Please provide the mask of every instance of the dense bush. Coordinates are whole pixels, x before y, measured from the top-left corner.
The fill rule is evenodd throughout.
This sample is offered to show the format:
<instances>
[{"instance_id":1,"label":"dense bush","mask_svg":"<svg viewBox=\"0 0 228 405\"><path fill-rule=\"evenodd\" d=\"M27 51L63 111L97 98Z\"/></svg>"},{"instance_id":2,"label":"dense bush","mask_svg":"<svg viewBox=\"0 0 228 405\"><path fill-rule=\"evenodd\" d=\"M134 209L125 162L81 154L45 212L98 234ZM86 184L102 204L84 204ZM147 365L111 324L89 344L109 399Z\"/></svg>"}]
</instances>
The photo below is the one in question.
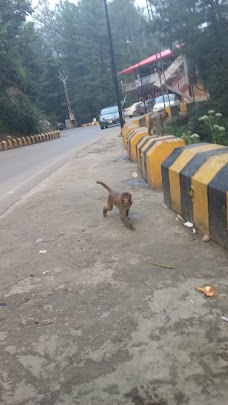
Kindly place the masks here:
<instances>
[{"instance_id":1,"label":"dense bush","mask_svg":"<svg viewBox=\"0 0 228 405\"><path fill-rule=\"evenodd\" d=\"M0 128L0 133L4 135L4 134L17 135L30 135L36 133L38 128L38 123L40 114L35 108L29 97L25 95L18 95L17 97L11 98L6 94L2 94L0 98L0 109L1 113Z\"/></svg>"},{"instance_id":2,"label":"dense bush","mask_svg":"<svg viewBox=\"0 0 228 405\"><path fill-rule=\"evenodd\" d=\"M218 108L218 105L217 105L211 101L204 101L196 104L187 116L182 116L168 120L167 124L165 126L165 132L172 134L176 136L183 137L188 143L192 143L192 134L198 134L201 141L208 142L216 143L224 145L228 145L228 118L223 115Z\"/></svg>"}]
</instances>

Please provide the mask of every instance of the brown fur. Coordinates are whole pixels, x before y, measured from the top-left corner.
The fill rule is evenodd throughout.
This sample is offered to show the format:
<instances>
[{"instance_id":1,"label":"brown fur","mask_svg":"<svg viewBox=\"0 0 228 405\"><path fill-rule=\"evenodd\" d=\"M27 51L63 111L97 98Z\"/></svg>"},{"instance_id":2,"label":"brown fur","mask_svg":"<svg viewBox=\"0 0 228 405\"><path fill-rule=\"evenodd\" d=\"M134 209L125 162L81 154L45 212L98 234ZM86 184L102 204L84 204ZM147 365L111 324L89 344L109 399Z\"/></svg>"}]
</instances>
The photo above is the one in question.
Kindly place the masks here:
<instances>
[{"instance_id":1,"label":"brown fur","mask_svg":"<svg viewBox=\"0 0 228 405\"><path fill-rule=\"evenodd\" d=\"M104 183L100 181L95 182L101 185L105 188L106 188L109 193L107 203L104 207L103 210L103 214L105 218L107 216L107 212L112 210L114 204L119 210L121 219L124 223L130 230L134 230L134 228L128 218L129 211L132 204L132 196L130 193L126 192L120 193L112 190Z\"/></svg>"},{"instance_id":2,"label":"brown fur","mask_svg":"<svg viewBox=\"0 0 228 405\"><path fill-rule=\"evenodd\" d=\"M150 115L149 119L148 134L151 135L151 131L154 126L155 126L157 135L164 135L164 129L163 125L165 121L168 117L168 114L165 110L157 113L152 113L154 114Z\"/></svg>"}]
</instances>

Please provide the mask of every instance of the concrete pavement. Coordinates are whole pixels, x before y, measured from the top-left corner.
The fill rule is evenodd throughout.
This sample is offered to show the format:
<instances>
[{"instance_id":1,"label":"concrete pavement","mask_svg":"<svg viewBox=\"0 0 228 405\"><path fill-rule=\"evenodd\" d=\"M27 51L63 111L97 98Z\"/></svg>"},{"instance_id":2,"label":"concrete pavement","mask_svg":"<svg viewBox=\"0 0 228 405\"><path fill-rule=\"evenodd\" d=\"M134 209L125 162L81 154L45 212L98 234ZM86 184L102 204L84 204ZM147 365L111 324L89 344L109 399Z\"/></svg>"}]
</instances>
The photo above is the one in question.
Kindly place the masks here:
<instances>
[{"instance_id":1,"label":"concrete pavement","mask_svg":"<svg viewBox=\"0 0 228 405\"><path fill-rule=\"evenodd\" d=\"M221 316L228 317L227 288L227 274L228 268L227 253L212 243L203 244L199 236L183 226L174 213L164 208L162 193L153 191L144 185L136 186L129 183L132 171L136 170L135 164L123 158L126 153L122 145L122 140L114 128L113 134L78 152L63 166L47 178L0 218L0 275L1 279L0 302L7 305L0 308L0 405L206 405L226 405L228 395L227 338L228 324ZM102 218L102 208L107 196L107 191L95 183L97 179L105 181L115 189L133 193L133 205L130 215L137 231L131 233L120 221L116 210L108 214L108 218ZM196 291L194 287L211 283L216 289L216 297L208 298ZM157 263L172 267L158 267Z\"/></svg>"}]
</instances>

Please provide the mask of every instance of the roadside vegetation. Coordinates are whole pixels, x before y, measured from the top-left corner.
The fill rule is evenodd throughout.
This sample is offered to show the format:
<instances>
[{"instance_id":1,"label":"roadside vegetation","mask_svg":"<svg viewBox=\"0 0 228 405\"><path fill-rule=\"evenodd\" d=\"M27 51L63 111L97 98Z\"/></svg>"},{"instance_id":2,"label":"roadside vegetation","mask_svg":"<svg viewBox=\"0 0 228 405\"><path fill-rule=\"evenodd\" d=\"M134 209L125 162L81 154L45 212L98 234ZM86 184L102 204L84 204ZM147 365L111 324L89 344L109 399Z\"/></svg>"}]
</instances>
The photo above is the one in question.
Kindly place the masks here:
<instances>
[{"instance_id":1,"label":"roadside vegetation","mask_svg":"<svg viewBox=\"0 0 228 405\"><path fill-rule=\"evenodd\" d=\"M0 135L27 135L38 132L40 120L48 120L54 127L57 122L64 121L68 114L60 75L67 78L67 84L72 110L79 124L92 121L102 107L112 104L115 97L111 69L110 56L103 0L82 0L76 4L62 0L54 10L50 9L48 0L40 0L37 8L33 9L30 0L16 0L12 2L0 2ZM216 141L227 144L228 132L228 0L183 0L151 2L153 14L152 21L135 6L134 0L112 0L109 4L109 11L112 30L117 70L119 71L162 48L173 48L179 44L187 55L197 66L199 78L211 96L207 103L200 103L194 107L188 118L181 117L172 122L172 131L181 136L197 133L202 140L214 142L214 138L207 126L207 122L198 119L212 110L223 115L221 122L213 124L225 128L225 132L216 130Z\"/></svg>"},{"instance_id":2,"label":"roadside vegetation","mask_svg":"<svg viewBox=\"0 0 228 405\"><path fill-rule=\"evenodd\" d=\"M17 0L12 2L1 1L0 10L0 134L26 134L37 133L39 126L39 121L46 119L54 125L58 122L64 121L68 115L62 83L59 76L67 77L67 85L72 108L79 124L85 122L90 122L104 106L112 104L115 97L111 70L109 46L107 38L107 29L103 4L103 0L81 0L77 5L67 1L61 1L59 5L52 11L47 0L41 0L37 8L33 9L30 0ZM115 52L117 69L120 70L142 58L146 57L154 51L151 40L151 35L147 31L147 22L145 18L136 8L133 0L113 0L109 8Z\"/></svg>"},{"instance_id":3,"label":"roadside vegetation","mask_svg":"<svg viewBox=\"0 0 228 405\"><path fill-rule=\"evenodd\" d=\"M179 44L181 48L197 67L199 79L203 84L204 88L208 90L210 97L209 101L197 103L194 108L190 111L188 118L181 118L172 120L172 124L166 128L174 133L178 136L184 136L187 142L191 142L189 135L198 134L201 141L215 142L228 145L228 0L175 0L171 2L168 0L162 0L155 2L151 0L152 5L155 18L150 27L152 32L159 37L162 44L167 47L172 47ZM214 127L214 125L218 125L220 129ZM206 116L210 118L201 119ZM216 114L223 114L217 117ZM209 112L214 110L214 114Z\"/></svg>"},{"instance_id":4,"label":"roadside vegetation","mask_svg":"<svg viewBox=\"0 0 228 405\"><path fill-rule=\"evenodd\" d=\"M219 144L228 146L228 117L223 115L222 113L213 109L212 110L213 102L204 101L196 104L193 108L188 115L180 115L179 117L170 119L165 126L165 131L176 136L181 137L185 140L186 144L201 142L207 142Z\"/></svg>"}]
</instances>

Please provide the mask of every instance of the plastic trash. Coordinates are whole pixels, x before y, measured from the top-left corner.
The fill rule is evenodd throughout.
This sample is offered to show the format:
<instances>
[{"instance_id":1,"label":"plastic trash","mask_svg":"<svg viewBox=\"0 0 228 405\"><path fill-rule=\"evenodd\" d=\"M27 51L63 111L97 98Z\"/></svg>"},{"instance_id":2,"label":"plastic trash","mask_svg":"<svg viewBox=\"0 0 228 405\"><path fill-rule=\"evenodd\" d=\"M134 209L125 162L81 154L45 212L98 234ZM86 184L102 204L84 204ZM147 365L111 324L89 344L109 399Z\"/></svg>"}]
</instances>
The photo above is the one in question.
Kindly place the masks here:
<instances>
[{"instance_id":1,"label":"plastic trash","mask_svg":"<svg viewBox=\"0 0 228 405\"><path fill-rule=\"evenodd\" d=\"M132 177L135 178L139 177L138 176L137 172L133 171L132 173Z\"/></svg>"},{"instance_id":2,"label":"plastic trash","mask_svg":"<svg viewBox=\"0 0 228 405\"><path fill-rule=\"evenodd\" d=\"M196 287L196 290L205 294L206 296L211 297L215 295L215 291L214 287L210 286L206 286L202 287Z\"/></svg>"},{"instance_id":3,"label":"plastic trash","mask_svg":"<svg viewBox=\"0 0 228 405\"><path fill-rule=\"evenodd\" d=\"M192 228L193 227L193 223L192 223L189 221L188 221L184 223L185 226L189 228Z\"/></svg>"}]
</instances>

